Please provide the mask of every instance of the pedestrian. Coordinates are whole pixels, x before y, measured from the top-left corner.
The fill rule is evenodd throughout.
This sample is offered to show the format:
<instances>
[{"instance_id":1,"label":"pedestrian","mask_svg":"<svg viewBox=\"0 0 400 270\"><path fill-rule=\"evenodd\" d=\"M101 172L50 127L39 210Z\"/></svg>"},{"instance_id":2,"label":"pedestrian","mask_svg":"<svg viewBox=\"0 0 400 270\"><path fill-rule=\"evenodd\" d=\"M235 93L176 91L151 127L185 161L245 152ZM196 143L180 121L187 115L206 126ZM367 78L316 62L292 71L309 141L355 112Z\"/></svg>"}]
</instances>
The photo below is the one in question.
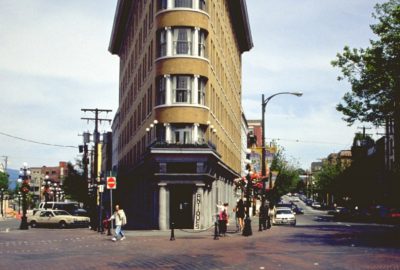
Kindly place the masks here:
<instances>
[{"instance_id":1,"label":"pedestrian","mask_svg":"<svg viewBox=\"0 0 400 270\"><path fill-rule=\"evenodd\" d=\"M127 219L124 210L119 208L119 205L115 205L115 210L113 214L108 221L115 220L115 235L112 239L112 241L117 241L119 237L120 236L121 236L120 240L124 240L126 238L124 232L123 234L122 227L127 223Z\"/></svg>"},{"instance_id":2,"label":"pedestrian","mask_svg":"<svg viewBox=\"0 0 400 270\"><path fill-rule=\"evenodd\" d=\"M271 203L268 208L267 221L267 229L270 229L271 227L271 221L274 215L274 209Z\"/></svg>"},{"instance_id":3,"label":"pedestrian","mask_svg":"<svg viewBox=\"0 0 400 270\"><path fill-rule=\"evenodd\" d=\"M229 217L228 214L228 203L224 203L223 206L224 207L218 207L221 209L219 213L219 226L220 236L225 236L225 235L227 231L227 226Z\"/></svg>"},{"instance_id":4,"label":"pedestrian","mask_svg":"<svg viewBox=\"0 0 400 270\"><path fill-rule=\"evenodd\" d=\"M267 228L268 213L268 209L264 202L262 202L259 209L259 221L261 225L263 230L266 230Z\"/></svg>"},{"instance_id":5,"label":"pedestrian","mask_svg":"<svg viewBox=\"0 0 400 270\"><path fill-rule=\"evenodd\" d=\"M242 232L244 227L245 208L245 207L242 199L240 199L237 204L236 207L236 215L238 219L239 223L239 231Z\"/></svg>"}]
</instances>

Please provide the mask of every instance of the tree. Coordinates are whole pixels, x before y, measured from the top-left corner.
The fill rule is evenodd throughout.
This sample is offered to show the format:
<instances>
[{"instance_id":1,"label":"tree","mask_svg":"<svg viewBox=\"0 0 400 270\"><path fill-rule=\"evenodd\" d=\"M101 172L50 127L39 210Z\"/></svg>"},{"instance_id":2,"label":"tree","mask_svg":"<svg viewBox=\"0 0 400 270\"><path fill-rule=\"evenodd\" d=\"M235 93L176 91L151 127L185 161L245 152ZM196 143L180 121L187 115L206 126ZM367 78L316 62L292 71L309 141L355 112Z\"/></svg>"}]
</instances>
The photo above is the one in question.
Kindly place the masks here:
<instances>
[{"instance_id":1,"label":"tree","mask_svg":"<svg viewBox=\"0 0 400 270\"><path fill-rule=\"evenodd\" d=\"M8 190L8 175L6 173L0 172L0 189Z\"/></svg>"},{"instance_id":2,"label":"tree","mask_svg":"<svg viewBox=\"0 0 400 270\"><path fill-rule=\"evenodd\" d=\"M70 163L67 164L68 168L68 173L65 179L64 180L64 190L67 198L81 202L87 204L88 200L88 185L86 180L82 173L75 169L74 166Z\"/></svg>"},{"instance_id":3,"label":"tree","mask_svg":"<svg viewBox=\"0 0 400 270\"><path fill-rule=\"evenodd\" d=\"M337 54L337 59L332 61L332 65L340 68L342 75L337 79L341 80L345 78L351 83L351 91L346 93L343 98L343 103L337 104L337 110L344 114L344 120L351 125L356 121L367 122L372 123L377 126L383 125L386 121L394 119L395 139L395 164L397 173L400 173L400 0L391 0L382 4L375 5L375 13L371 15L379 21L371 27L373 33L377 35L378 39L370 41L370 46L365 49L351 49L346 45L342 54Z\"/></svg>"},{"instance_id":4,"label":"tree","mask_svg":"<svg viewBox=\"0 0 400 270\"><path fill-rule=\"evenodd\" d=\"M270 170L274 171L278 171L278 173L273 190L269 194L269 200L274 204L279 200L281 196L288 193L288 192L292 192L296 190L299 182L300 182L299 169L297 168L286 160L283 150L278 150L274 157L273 161L271 165Z\"/></svg>"},{"instance_id":5,"label":"tree","mask_svg":"<svg viewBox=\"0 0 400 270\"><path fill-rule=\"evenodd\" d=\"M320 171L315 174L315 181L316 183L315 190L322 198L325 202L325 198L327 199L326 203L330 204L328 199L329 195L333 195L337 196L339 192L336 190L337 184L338 179L342 171L341 163L332 164L325 161Z\"/></svg>"}]
</instances>

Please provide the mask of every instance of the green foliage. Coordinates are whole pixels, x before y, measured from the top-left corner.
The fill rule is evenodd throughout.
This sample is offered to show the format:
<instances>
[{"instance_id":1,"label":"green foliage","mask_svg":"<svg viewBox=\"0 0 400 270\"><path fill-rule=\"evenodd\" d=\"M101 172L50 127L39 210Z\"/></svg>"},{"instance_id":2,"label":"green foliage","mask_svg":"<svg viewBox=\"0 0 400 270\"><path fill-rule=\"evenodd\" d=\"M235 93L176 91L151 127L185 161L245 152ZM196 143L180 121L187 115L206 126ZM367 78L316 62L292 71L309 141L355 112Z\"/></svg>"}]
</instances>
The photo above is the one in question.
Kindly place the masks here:
<instances>
[{"instance_id":1,"label":"green foliage","mask_svg":"<svg viewBox=\"0 0 400 270\"><path fill-rule=\"evenodd\" d=\"M0 172L0 189L3 188L4 190L8 190L8 175L6 173Z\"/></svg>"},{"instance_id":2,"label":"green foliage","mask_svg":"<svg viewBox=\"0 0 400 270\"><path fill-rule=\"evenodd\" d=\"M270 170L274 171L278 171L278 173L273 190L269 193L269 199L274 203L276 203L282 195L289 193L287 192L292 192L296 191L299 186L300 179L299 174L300 170L293 165L288 162L282 150L279 150L275 155L274 159L271 165Z\"/></svg>"},{"instance_id":3,"label":"green foliage","mask_svg":"<svg viewBox=\"0 0 400 270\"><path fill-rule=\"evenodd\" d=\"M64 180L64 183L63 187L67 198L81 202L85 203L85 205L88 201L88 192L87 181L83 175L82 173L75 169L73 165L70 163L67 164L68 168L68 174Z\"/></svg>"},{"instance_id":4,"label":"green foliage","mask_svg":"<svg viewBox=\"0 0 400 270\"><path fill-rule=\"evenodd\" d=\"M338 181L338 177L339 177L343 170L338 162L338 164L323 163L321 170L315 174L316 190L317 191L322 194L331 193L331 194L335 193L335 181Z\"/></svg>"},{"instance_id":5,"label":"green foliage","mask_svg":"<svg viewBox=\"0 0 400 270\"><path fill-rule=\"evenodd\" d=\"M340 68L342 75L338 80L347 79L350 83L352 88L350 92L346 93L343 98L343 103L337 104L337 110L343 113L344 119L351 125L357 120L364 122L369 122L378 125L382 124L389 117L393 117L395 113L395 101L399 99L399 94L395 91L399 91L400 81L400 0L391 0L383 4L377 4L375 7L376 13L372 16L378 20L378 23L371 26L372 31L377 35L378 40L370 41L370 47L363 49L351 49L346 45L342 54L337 54L337 59L332 61L332 65Z\"/></svg>"}]
</instances>

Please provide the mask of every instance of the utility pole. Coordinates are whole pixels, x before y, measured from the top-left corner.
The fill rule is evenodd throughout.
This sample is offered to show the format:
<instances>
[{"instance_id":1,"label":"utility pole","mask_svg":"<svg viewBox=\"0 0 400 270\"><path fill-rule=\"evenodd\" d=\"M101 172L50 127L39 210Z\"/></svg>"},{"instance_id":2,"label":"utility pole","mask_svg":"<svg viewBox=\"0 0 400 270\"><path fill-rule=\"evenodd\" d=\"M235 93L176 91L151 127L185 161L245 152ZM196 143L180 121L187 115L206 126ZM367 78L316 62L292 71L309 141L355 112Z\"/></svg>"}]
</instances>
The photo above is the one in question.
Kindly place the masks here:
<instances>
[{"instance_id":1,"label":"utility pole","mask_svg":"<svg viewBox=\"0 0 400 270\"><path fill-rule=\"evenodd\" d=\"M363 138L365 141L366 137L366 129L370 129L369 130L373 128L367 128L364 126L362 127L358 127L358 129L362 129L363 131Z\"/></svg>"},{"instance_id":2,"label":"utility pole","mask_svg":"<svg viewBox=\"0 0 400 270\"><path fill-rule=\"evenodd\" d=\"M4 158L4 163L5 161L4 166L5 172L7 172L8 160L8 156L3 156Z\"/></svg>"},{"instance_id":3,"label":"utility pole","mask_svg":"<svg viewBox=\"0 0 400 270\"><path fill-rule=\"evenodd\" d=\"M106 109L99 109L97 108L93 109L89 109L85 108L80 110L86 113L87 112L91 112L95 114L95 118L82 117L81 120L94 121L95 123L95 127L93 136L94 146L94 153L93 164L94 172L91 176L91 184L93 195L93 200L91 210L91 221L93 230L97 230L96 226L97 226L98 222L96 222L97 215L95 210L97 203L97 190L94 190L99 176L98 173L98 145L100 136L98 130L98 126L99 122L107 121L111 124L112 119L103 118L99 118L99 113L107 113L112 112L112 110ZM84 156L87 154L85 152ZM99 210L102 208L100 206Z\"/></svg>"},{"instance_id":4,"label":"utility pole","mask_svg":"<svg viewBox=\"0 0 400 270\"><path fill-rule=\"evenodd\" d=\"M8 160L8 156L2 156L4 159L4 168L6 175L7 173Z\"/></svg>"}]
</instances>

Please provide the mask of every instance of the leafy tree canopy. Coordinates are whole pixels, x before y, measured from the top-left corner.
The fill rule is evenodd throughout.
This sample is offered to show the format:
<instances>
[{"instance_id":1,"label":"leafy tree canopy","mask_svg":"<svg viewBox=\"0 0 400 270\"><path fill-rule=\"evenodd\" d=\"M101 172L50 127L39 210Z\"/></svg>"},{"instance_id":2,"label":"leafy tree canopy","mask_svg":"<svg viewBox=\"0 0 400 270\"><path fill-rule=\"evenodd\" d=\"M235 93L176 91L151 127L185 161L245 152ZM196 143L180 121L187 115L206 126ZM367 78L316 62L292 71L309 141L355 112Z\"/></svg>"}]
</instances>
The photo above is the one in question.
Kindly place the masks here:
<instances>
[{"instance_id":1,"label":"leafy tree canopy","mask_svg":"<svg viewBox=\"0 0 400 270\"><path fill-rule=\"evenodd\" d=\"M371 27L372 31L379 39L370 41L370 46L365 49L352 49L346 46L342 54L337 54L337 59L332 61L332 65L340 68L342 75L337 79L341 80L346 78L350 83L352 88L350 92L346 93L343 98L343 102L337 105L337 110L344 114L344 120L351 125L357 120L364 122L369 122L380 126L388 117L393 117L395 113L395 104L399 102L400 72L400 0L391 0L385 3L376 5L373 17L379 21Z\"/></svg>"},{"instance_id":2,"label":"leafy tree canopy","mask_svg":"<svg viewBox=\"0 0 400 270\"><path fill-rule=\"evenodd\" d=\"M335 164L331 164L327 162L325 162L322 166L321 170L316 173L315 177L317 188L318 189L323 192L333 192L333 186L335 183L335 181L342 171L343 170L340 165L340 163Z\"/></svg>"},{"instance_id":3,"label":"leafy tree canopy","mask_svg":"<svg viewBox=\"0 0 400 270\"><path fill-rule=\"evenodd\" d=\"M78 170L70 163L67 164L68 168L68 174L64 180L64 185L63 185L65 192L67 198L81 202L86 203L87 203L88 199L88 195L87 182L85 178L82 173Z\"/></svg>"},{"instance_id":4,"label":"leafy tree canopy","mask_svg":"<svg viewBox=\"0 0 400 270\"><path fill-rule=\"evenodd\" d=\"M8 175L6 173L0 172L0 189L3 188L4 190L8 190Z\"/></svg>"},{"instance_id":5,"label":"leafy tree canopy","mask_svg":"<svg viewBox=\"0 0 400 270\"><path fill-rule=\"evenodd\" d=\"M278 201L281 196L290 192L296 191L300 180L299 173L301 171L292 164L288 162L284 154L283 150L278 150L275 156L271 165L270 170L274 171L278 171L278 173L272 193L270 195L270 199L274 204Z\"/></svg>"}]
</instances>

